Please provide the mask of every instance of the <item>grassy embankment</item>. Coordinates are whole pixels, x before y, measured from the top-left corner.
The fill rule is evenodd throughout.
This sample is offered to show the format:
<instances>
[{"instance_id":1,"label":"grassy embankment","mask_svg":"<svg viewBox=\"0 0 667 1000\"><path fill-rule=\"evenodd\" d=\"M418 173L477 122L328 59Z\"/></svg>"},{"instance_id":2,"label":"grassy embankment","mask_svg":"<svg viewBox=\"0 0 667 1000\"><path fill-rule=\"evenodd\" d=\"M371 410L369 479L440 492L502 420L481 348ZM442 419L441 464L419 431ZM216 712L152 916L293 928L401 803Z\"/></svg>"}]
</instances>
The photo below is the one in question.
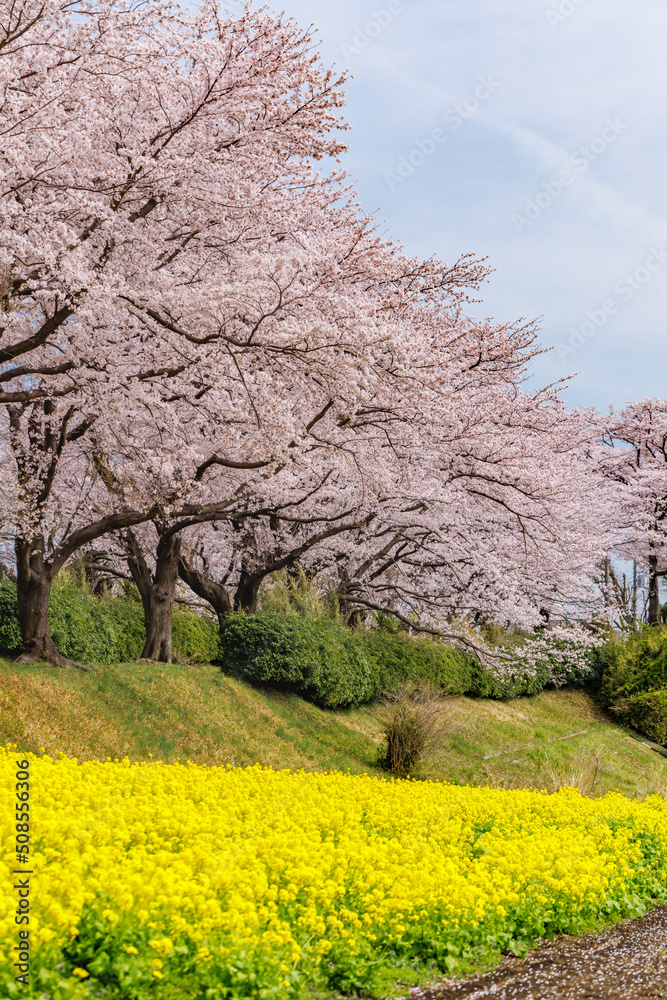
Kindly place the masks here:
<instances>
[{"instance_id":1,"label":"grassy embankment","mask_svg":"<svg viewBox=\"0 0 667 1000\"><path fill-rule=\"evenodd\" d=\"M99 667L95 674L49 668L19 666L0 659L0 743L15 742L20 750L60 752L83 759L128 758L133 760L160 759L167 761L189 759L203 765L260 763L276 768L382 773L374 766L387 709L379 703L343 711L323 711L295 696L257 690L222 674L218 668L135 664ZM533 786L553 790L562 785L574 785L587 794L602 794L614 788L636 797L667 790L667 760L611 722L584 692L563 689L505 703L457 697L443 699L446 734L439 750L421 766L418 776L461 783L517 787Z\"/></svg>"}]
</instances>

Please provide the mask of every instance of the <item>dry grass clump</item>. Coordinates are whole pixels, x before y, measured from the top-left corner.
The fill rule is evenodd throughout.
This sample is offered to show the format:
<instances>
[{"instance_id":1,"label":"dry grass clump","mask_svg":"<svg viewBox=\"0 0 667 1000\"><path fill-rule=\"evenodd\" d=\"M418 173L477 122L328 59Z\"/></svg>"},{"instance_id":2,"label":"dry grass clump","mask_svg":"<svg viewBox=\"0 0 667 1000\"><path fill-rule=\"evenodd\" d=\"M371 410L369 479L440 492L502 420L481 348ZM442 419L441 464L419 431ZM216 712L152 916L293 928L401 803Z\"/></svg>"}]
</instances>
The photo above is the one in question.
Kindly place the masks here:
<instances>
[{"instance_id":1,"label":"dry grass clump","mask_svg":"<svg viewBox=\"0 0 667 1000\"><path fill-rule=\"evenodd\" d=\"M383 739L378 758L379 766L397 776L404 776L412 772L426 756L431 756L441 744L447 732L444 715L444 701L442 696L429 682L412 682L385 694L385 702L389 710L387 718L382 727Z\"/></svg>"}]
</instances>

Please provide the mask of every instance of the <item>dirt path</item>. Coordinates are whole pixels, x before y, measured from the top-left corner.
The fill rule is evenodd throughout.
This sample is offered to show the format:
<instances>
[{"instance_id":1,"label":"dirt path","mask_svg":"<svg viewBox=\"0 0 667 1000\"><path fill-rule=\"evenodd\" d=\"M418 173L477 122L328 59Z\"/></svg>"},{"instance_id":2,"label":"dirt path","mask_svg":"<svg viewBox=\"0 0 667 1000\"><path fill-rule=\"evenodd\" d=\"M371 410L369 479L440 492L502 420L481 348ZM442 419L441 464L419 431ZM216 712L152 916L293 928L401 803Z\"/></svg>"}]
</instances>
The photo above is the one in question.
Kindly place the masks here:
<instances>
[{"instance_id":1,"label":"dirt path","mask_svg":"<svg viewBox=\"0 0 667 1000\"><path fill-rule=\"evenodd\" d=\"M480 976L458 981L446 980L429 988L411 991L412 1000L482 1000L487 997L496 1000L647 1000L667 996L667 906L660 906L643 918L621 924L602 934L571 938L564 937L544 944L524 958L509 958L493 971Z\"/></svg>"}]
</instances>

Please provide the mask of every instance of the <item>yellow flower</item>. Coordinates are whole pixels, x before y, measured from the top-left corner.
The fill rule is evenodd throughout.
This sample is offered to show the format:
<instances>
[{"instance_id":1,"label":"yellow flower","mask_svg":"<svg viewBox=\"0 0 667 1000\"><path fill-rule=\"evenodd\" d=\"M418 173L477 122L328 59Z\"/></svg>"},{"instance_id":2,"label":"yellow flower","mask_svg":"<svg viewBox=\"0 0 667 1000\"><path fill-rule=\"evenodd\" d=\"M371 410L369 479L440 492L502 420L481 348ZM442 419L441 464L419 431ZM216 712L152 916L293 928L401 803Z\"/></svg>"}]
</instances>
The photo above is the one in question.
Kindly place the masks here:
<instances>
[{"instance_id":1,"label":"yellow flower","mask_svg":"<svg viewBox=\"0 0 667 1000\"><path fill-rule=\"evenodd\" d=\"M155 950L164 957L169 955L173 949L174 945L172 939L166 938L149 940L149 946Z\"/></svg>"},{"instance_id":2,"label":"yellow flower","mask_svg":"<svg viewBox=\"0 0 667 1000\"><path fill-rule=\"evenodd\" d=\"M144 955L157 979L164 964L195 953L201 968L215 968L239 954L272 956L276 985L288 969L341 948L354 952L397 941L416 956L425 938L444 946L462 934L473 940L508 932L510 920L569 929L636 898L644 885L667 883L667 804L659 796L636 802L616 793L592 800L569 788L552 795L527 790L507 791L423 782L384 781L365 775L291 773L256 766L248 768L131 764L128 760L99 762L28 754L40 821L30 830L35 890L30 912L35 944L67 945L91 913L116 936L122 927L125 955ZM0 904L0 950L6 957L15 943L15 926L8 916L15 908L13 816L0 811ZM11 747L0 748L0 786L10 794L16 768ZM144 943L145 927L152 931L148 949ZM73 974L84 980L89 974L81 968Z\"/></svg>"}]
</instances>

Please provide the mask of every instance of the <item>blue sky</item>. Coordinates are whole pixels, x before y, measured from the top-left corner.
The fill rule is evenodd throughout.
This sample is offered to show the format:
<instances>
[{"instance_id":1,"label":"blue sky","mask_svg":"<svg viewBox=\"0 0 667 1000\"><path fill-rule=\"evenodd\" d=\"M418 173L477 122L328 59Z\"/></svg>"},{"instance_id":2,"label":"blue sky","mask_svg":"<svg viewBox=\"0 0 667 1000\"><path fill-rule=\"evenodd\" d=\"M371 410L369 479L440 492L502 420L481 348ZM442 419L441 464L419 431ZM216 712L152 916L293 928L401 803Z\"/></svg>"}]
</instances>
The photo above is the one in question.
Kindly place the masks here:
<instances>
[{"instance_id":1,"label":"blue sky","mask_svg":"<svg viewBox=\"0 0 667 1000\"><path fill-rule=\"evenodd\" d=\"M487 257L495 270L474 313L499 319L539 318L542 343L557 348L534 363L534 382L542 384L578 372L565 396L570 404L604 407L631 399L667 395L667 150L665 121L667 12L666 0L390 0L285 0L284 10L301 24L317 27L325 63L350 68L346 114L351 127L346 167L357 182L363 204L410 253L451 261L467 250Z\"/></svg>"}]
</instances>

